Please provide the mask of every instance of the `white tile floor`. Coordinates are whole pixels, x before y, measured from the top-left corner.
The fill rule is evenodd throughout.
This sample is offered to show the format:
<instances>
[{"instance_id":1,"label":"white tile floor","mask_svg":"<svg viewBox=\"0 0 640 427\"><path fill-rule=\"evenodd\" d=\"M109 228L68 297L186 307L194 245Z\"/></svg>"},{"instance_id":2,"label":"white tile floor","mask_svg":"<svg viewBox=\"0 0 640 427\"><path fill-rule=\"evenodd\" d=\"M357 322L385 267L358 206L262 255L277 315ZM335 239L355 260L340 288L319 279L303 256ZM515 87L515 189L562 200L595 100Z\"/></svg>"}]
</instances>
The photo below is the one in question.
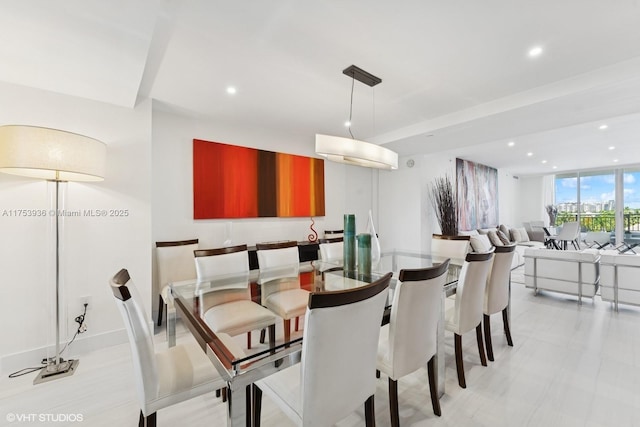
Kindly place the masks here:
<instances>
[{"instance_id":1,"label":"white tile floor","mask_svg":"<svg viewBox=\"0 0 640 427\"><path fill-rule=\"evenodd\" d=\"M640 426L640 309L622 305L619 313L614 312L609 303L587 301L579 308L575 298L548 293L535 296L519 282L521 275L517 270L513 275L512 332L515 346L509 349L502 334L501 316L493 316L492 323L495 361L485 368L480 365L473 332L463 337L467 390L458 388L453 352L453 336L446 334L446 394L441 400L442 418L433 415L429 398L426 371L421 370L399 382L400 417L402 426L605 426ZM32 386L34 374L16 379L0 378L0 426L34 425L77 426L132 426L137 424L138 411L128 345L120 345L80 357L80 366L74 376L38 386ZM159 426L224 426L226 409L219 399L210 394L158 412ZM10 414L81 414L83 422L9 422ZM378 426L389 426L387 383L384 376L379 380L376 395L376 418ZM293 425L265 398L263 410L263 425L267 427L285 427ZM361 410L341 422L339 426L363 426L364 422ZM159 346L164 344L161 333L157 337ZM187 332L180 339L190 339Z\"/></svg>"}]
</instances>

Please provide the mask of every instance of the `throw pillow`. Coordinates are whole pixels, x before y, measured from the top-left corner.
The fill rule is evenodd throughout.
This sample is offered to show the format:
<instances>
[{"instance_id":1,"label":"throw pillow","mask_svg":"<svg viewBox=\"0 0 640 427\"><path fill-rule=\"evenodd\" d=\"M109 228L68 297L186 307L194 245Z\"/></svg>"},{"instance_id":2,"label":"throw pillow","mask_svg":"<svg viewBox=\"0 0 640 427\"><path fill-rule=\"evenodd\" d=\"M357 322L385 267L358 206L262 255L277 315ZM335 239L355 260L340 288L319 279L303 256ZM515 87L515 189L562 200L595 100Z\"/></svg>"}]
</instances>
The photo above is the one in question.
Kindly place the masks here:
<instances>
[{"instance_id":1,"label":"throw pillow","mask_svg":"<svg viewBox=\"0 0 640 427\"><path fill-rule=\"evenodd\" d=\"M462 236L471 236L478 235L478 232L475 230L470 230L468 231L459 231L459 233L458 234Z\"/></svg>"},{"instance_id":2,"label":"throw pillow","mask_svg":"<svg viewBox=\"0 0 640 427\"><path fill-rule=\"evenodd\" d=\"M519 241L524 242L529 242L530 240L528 234L528 233L524 227L520 227L522 228L518 228L518 231L520 232L521 240Z\"/></svg>"},{"instance_id":3,"label":"throw pillow","mask_svg":"<svg viewBox=\"0 0 640 427\"><path fill-rule=\"evenodd\" d=\"M503 245L508 245L511 243L509 239L505 233L498 229L496 233L500 240L502 241Z\"/></svg>"},{"instance_id":4,"label":"throw pillow","mask_svg":"<svg viewBox=\"0 0 640 427\"><path fill-rule=\"evenodd\" d=\"M508 238L510 237L510 231L508 227L506 225L502 224L499 226L499 230Z\"/></svg>"},{"instance_id":5,"label":"throw pillow","mask_svg":"<svg viewBox=\"0 0 640 427\"><path fill-rule=\"evenodd\" d=\"M488 235L488 230L484 229L479 229L477 230L478 234L483 235Z\"/></svg>"},{"instance_id":6,"label":"throw pillow","mask_svg":"<svg viewBox=\"0 0 640 427\"><path fill-rule=\"evenodd\" d=\"M492 247L491 243L487 235L478 235L476 236L471 236L470 243L472 248L474 252L488 252Z\"/></svg>"},{"instance_id":7,"label":"throw pillow","mask_svg":"<svg viewBox=\"0 0 640 427\"><path fill-rule=\"evenodd\" d=\"M494 246L503 246L504 244L497 234L500 231L494 230L490 230L489 232L488 230L488 235L489 239Z\"/></svg>"}]
</instances>

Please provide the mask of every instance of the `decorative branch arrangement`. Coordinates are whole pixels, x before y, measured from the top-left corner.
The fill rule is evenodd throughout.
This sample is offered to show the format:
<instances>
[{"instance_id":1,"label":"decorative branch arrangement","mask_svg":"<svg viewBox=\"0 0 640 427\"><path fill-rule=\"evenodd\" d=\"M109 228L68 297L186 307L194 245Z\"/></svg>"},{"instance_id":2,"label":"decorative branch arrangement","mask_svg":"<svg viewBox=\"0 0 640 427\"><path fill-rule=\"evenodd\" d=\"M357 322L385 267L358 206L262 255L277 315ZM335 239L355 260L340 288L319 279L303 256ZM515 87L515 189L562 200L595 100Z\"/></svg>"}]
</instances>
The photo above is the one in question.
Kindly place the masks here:
<instances>
[{"instance_id":1,"label":"decorative branch arrangement","mask_svg":"<svg viewBox=\"0 0 640 427\"><path fill-rule=\"evenodd\" d=\"M457 202L452 181L447 174L443 177L436 178L429 188L429 196L433 207L435 211L437 220L440 226L443 235L454 236L458 234L457 211Z\"/></svg>"}]
</instances>

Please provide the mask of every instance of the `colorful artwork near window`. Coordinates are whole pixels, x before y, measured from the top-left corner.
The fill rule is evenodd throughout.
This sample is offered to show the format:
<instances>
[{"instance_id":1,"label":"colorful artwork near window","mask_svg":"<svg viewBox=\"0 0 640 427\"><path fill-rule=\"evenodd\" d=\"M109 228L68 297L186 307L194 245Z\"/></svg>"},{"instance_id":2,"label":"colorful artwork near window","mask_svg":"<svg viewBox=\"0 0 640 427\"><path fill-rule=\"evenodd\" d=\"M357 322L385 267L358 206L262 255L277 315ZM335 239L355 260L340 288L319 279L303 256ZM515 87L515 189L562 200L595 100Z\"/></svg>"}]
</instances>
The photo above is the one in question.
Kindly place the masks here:
<instances>
[{"instance_id":1,"label":"colorful artwork near window","mask_svg":"<svg viewBox=\"0 0 640 427\"><path fill-rule=\"evenodd\" d=\"M194 219L277 217L308 217L325 215L324 171L324 161L320 159L268 151L194 139L193 144L194 198Z\"/></svg>"},{"instance_id":2,"label":"colorful artwork near window","mask_svg":"<svg viewBox=\"0 0 640 427\"><path fill-rule=\"evenodd\" d=\"M456 159L458 222L459 230L472 230L482 228L490 228L498 226L498 182L497 169L461 159Z\"/></svg>"}]
</instances>

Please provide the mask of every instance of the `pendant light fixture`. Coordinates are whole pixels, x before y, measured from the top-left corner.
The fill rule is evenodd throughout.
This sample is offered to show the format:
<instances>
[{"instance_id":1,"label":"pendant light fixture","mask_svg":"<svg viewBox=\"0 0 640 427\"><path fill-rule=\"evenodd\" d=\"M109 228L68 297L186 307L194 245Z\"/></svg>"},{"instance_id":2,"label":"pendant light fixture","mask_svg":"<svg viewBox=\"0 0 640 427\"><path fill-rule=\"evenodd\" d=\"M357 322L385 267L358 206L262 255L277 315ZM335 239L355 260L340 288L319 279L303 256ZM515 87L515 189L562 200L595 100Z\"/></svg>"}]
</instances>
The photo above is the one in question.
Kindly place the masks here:
<instances>
[{"instance_id":1,"label":"pendant light fixture","mask_svg":"<svg viewBox=\"0 0 640 427\"><path fill-rule=\"evenodd\" d=\"M316 154L320 155L331 161L366 167L392 170L397 169L398 161L398 154L395 152L381 146L371 143L355 139L351 131L351 123L353 103L353 95L355 79L371 87L381 83L381 79L353 65L343 70L343 74L352 78L352 82L349 125L349 131L351 138L340 137L320 134L316 134Z\"/></svg>"}]
</instances>

